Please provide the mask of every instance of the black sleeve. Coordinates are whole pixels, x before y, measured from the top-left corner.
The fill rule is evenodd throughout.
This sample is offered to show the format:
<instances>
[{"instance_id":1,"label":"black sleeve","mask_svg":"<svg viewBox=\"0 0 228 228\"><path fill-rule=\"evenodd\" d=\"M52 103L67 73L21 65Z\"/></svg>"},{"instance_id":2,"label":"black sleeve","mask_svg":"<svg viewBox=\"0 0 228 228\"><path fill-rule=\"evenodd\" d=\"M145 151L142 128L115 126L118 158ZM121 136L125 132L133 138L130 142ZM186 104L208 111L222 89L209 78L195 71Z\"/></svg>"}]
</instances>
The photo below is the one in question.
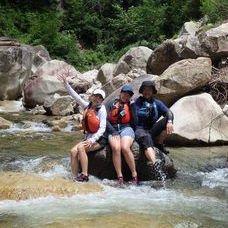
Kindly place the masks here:
<instances>
[{"instance_id":1,"label":"black sleeve","mask_svg":"<svg viewBox=\"0 0 228 228\"><path fill-rule=\"evenodd\" d=\"M174 116L173 113L169 108L166 113L166 115L168 122L170 119L173 123Z\"/></svg>"},{"instance_id":2,"label":"black sleeve","mask_svg":"<svg viewBox=\"0 0 228 228\"><path fill-rule=\"evenodd\" d=\"M135 131L136 127L136 126L138 122L138 118L137 114L136 107L135 103L133 103L129 105L130 107L130 111L131 117L130 122L131 126Z\"/></svg>"},{"instance_id":3,"label":"black sleeve","mask_svg":"<svg viewBox=\"0 0 228 228\"><path fill-rule=\"evenodd\" d=\"M115 129L110 122L108 118L109 114L109 113L112 109L112 104L113 106L114 101L111 101L107 103L106 106L107 115L106 126L106 134L109 135L114 135L112 136L117 135L119 135L118 131L115 130Z\"/></svg>"}]
</instances>

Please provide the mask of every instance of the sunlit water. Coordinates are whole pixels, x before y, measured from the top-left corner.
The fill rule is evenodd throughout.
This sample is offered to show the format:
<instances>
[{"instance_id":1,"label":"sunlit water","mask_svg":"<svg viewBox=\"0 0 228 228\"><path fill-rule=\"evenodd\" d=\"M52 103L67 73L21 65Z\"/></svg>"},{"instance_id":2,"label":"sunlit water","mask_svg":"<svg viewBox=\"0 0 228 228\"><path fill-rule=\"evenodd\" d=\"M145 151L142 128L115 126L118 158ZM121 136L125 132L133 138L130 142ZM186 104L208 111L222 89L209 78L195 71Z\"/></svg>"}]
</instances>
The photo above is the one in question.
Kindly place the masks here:
<instances>
[{"instance_id":1,"label":"sunlit water","mask_svg":"<svg viewBox=\"0 0 228 228\"><path fill-rule=\"evenodd\" d=\"M170 154L178 170L176 178L165 181L165 185L155 181L143 182L137 187L132 186L128 183L121 189L115 180L100 180L94 177L90 177L90 182L99 183L105 190L101 192L88 194L76 194L71 197L59 197L49 196L16 201L12 200L0 200L0 227L178 227L228 227L228 146L223 147L185 148L172 148ZM48 126L32 118L25 124L21 122L28 117L14 117L14 126L7 130L0 130L0 172L8 172L33 173L45 178L60 177L71 180L69 153L70 148L82 138L82 134L68 130L63 132L53 133Z\"/></svg>"}]
</instances>

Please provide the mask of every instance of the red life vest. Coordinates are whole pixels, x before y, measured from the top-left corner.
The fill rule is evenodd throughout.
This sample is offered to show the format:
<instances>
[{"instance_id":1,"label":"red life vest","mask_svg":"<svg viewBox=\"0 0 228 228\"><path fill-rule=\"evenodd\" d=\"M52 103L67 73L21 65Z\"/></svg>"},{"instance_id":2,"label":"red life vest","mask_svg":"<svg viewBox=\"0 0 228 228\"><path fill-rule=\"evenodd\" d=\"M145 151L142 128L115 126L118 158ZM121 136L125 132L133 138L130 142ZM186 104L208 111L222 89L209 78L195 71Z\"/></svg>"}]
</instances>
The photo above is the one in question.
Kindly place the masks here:
<instances>
[{"instance_id":1,"label":"red life vest","mask_svg":"<svg viewBox=\"0 0 228 228\"><path fill-rule=\"evenodd\" d=\"M119 123L118 120L118 115L120 116L119 118L121 120L120 124L126 124L130 123L130 117L131 117L130 113L130 109L128 104L126 103L122 106L124 107L120 107L119 103L121 102L117 101L112 105L114 106L112 110L110 111L108 116L110 123L114 124L118 124ZM125 111L125 115L122 115L121 117L120 113L123 111Z\"/></svg>"},{"instance_id":2,"label":"red life vest","mask_svg":"<svg viewBox=\"0 0 228 228\"><path fill-rule=\"evenodd\" d=\"M100 125L100 121L99 120L96 116L95 111L95 109L93 108L89 110L89 107L87 107L84 111L83 115L82 126L84 130L84 132L87 132L94 133L98 131Z\"/></svg>"}]
</instances>

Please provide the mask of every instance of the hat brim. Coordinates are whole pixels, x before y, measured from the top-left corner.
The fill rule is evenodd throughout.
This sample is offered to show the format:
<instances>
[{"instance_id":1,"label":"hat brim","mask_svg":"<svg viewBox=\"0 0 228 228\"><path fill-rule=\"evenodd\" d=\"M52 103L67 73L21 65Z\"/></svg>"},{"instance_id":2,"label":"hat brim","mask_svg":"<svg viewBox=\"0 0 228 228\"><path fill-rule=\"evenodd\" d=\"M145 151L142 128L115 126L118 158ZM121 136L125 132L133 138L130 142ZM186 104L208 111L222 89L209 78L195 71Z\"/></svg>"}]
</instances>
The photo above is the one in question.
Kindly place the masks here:
<instances>
[{"instance_id":1,"label":"hat brim","mask_svg":"<svg viewBox=\"0 0 228 228\"><path fill-rule=\"evenodd\" d=\"M157 94L157 90L156 90L155 86L152 85L150 86L141 85L139 89L139 93L143 93L143 91L144 87L148 87L152 88L153 92L153 94Z\"/></svg>"}]
</instances>

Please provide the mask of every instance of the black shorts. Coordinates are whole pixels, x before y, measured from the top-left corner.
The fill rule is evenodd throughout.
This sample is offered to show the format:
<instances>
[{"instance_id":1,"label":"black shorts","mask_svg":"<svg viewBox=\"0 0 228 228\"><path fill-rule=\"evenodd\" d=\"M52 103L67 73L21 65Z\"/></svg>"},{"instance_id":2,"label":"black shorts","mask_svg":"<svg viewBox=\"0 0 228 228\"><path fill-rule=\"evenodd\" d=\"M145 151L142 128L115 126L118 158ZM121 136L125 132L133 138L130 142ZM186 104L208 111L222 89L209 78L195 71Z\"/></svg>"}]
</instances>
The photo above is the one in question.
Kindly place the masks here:
<instances>
[{"instance_id":1,"label":"black shorts","mask_svg":"<svg viewBox=\"0 0 228 228\"><path fill-rule=\"evenodd\" d=\"M105 137L101 136L97 142L98 143L100 144L102 148L106 146L107 144L107 139Z\"/></svg>"},{"instance_id":2,"label":"black shorts","mask_svg":"<svg viewBox=\"0 0 228 228\"><path fill-rule=\"evenodd\" d=\"M165 117L154 124L154 126L150 129L146 129L140 128L136 129L135 133L136 139L136 140L139 144L142 149L145 150L150 147L153 147L154 145L154 139L161 134L162 131L166 129L167 121L167 117Z\"/></svg>"}]
</instances>

